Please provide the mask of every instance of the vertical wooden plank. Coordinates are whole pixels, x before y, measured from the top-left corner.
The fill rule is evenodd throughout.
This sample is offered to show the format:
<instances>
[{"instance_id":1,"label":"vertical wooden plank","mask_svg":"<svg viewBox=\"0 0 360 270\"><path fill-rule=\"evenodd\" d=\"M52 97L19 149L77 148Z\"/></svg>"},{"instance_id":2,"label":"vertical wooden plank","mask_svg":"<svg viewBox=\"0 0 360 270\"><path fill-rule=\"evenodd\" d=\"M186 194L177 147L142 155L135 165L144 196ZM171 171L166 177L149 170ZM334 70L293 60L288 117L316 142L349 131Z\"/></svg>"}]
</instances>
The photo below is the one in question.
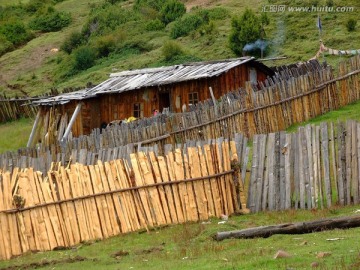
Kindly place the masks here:
<instances>
[{"instance_id":1,"label":"vertical wooden plank","mask_svg":"<svg viewBox=\"0 0 360 270\"><path fill-rule=\"evenodd\" d=\"M220 217L222 213L223 206L222 205L222 201L220 197L220 193L218 188L217 181L214 177L210 179L210 184L214 200L214 204L215 216ZM209 175L213 175L215 174L214 161L212 155L213 157L213 152L210 145L204 145L204 153L208 169Z\"/></svg>"},{"instance_id":2,"label":"vertical wooden plank","mask_svg":"<svg viewBox=\"0 0 360 270\"><path fill-rule=\"evenodd\" d=\"M322 179L323 179L322 175L321 164L321 145L320 130L320 126L316 126L315 128L315 132L314 143L316 151L315 156L316 154L316 169L317 169L316 173L317 177L316 182L317 193L315 193L319 196L317 197L317 201L321 209L324 207L323 190Z\"/></svg>"},{"instance_id":3,"label":"vertical wooden plank","mask_svg":"<svg viewBox=\"0 0 360 270\"><path fill-rule=\"evenodd\" d=\"M138 190L143 207L146 219L146 223L150 225L149 226L153 227L155 223L152 216L150 203L148 200L148 196L145 190L143 189L139 189L141 190ZM143 186L143 181L142 177L138 163L136 156L136 154L130 154L131 164L133 169L135 180L134 178L136 186Z\"/></svg>"},{"instance_id":4,"label":"vertical wooden plank","mask_svg":"<svg viewBox=\"0 0 360 270\"><path fill-rule=\"evenodd\" d=\"M338 174L338 188L339 204L341 205L345 205L345 201L346 197L345 192L346 170L346 153L345 134L344 124L339 122L338 128L338 136L339 140L338 141L338 153L339 151L338 158L338 167L339 165Z\"/></svg>"},{"instance_id":5,"label":"vertical wooden plank","mask_svg":"<svg viewBox=\"0 0 360 270\"><path fill-rule=\"evenodd\" d=\"M174 200L175 201L174 197L175 195L175 191L173 194L173 190L171 186L172 185L165 185L164 187L166 195L166 197L168 201L169 212L171 217L171 222L174 224L178 223L177 213ZM169 175L166 164L165 159L163 156L159 156L158 159L159 166L163 182L169 182Z\"/></svg>"},{"instance_id":6,"label":"vertical wooden plank","mask_svg":"<svg viewBox=\"0 0 360 270\"><path fill-rule=\"evenodd\" d=\"M359 182L358 177L359 179L358 162L358 154L357 147L358 141L357 143L358 137L357 128L357 124L355 121L351 121L352 139L351 153L352 157L351 158L352 162L351 166L352 170L351 189L353 201L354 204L358 204L359 200Z\"/></svg>"},{"instance_id":7,"label":"vertical wooden plank","mask_svg":"<svg viewBox=\"0 0 360 270\"><path fill-rule=\"evenodd\" d=\"M335 190L334 193L339 197L338 189L337 172L337 163L335 143L334 129L334 125L332 121L330 124L330 143L332 170L332 174L331 172L332 178L332 186ZM358 134L360 134L359 131Z\"/></svg>"},{"instance_id":8,"label":"vertical wooden plank","mask_svg":"<svg viewBox=\"0 0 360 270\"><path fill-rule=\"evenodd\" d=\"M203 181L199 180L201 181L197 181L193 182L194 191L196 195L195 198L197 204L197 208L200 220L207 220L208 218L207 200L205 195ZM199 157L196 151L196 148L192 147L188 147L190 148L187 148L188 154L190 173L190 177L192 178L196 178L201 177L200 164Z\"/></svg>"},{"instance_id":9,"label":"vertical wooden plank","mask_svg":"<svg viewBox=\"0 0 360 270\"><path fill-rule=\"evenodd\" d=\"M309 123L305 128L305 134L306 142L307 154L308 166L309 172L308 170L309 176L309 186L308 195L309 193L308 204L309 202L308 208L316 208L315 195L315 190L316 186L314 178L314 165L313 152L313 148L316 146L312 144L312 134L311 129L312 131L312 127Z\"/></svg>"},{"instance_id":10,"label":"vertical wooden plank","mask_svg":"<svg viewBox=\"0 0 360 270\"><path fill-rule=\"evenodd\" d=\"M161 203L162 204L165 217L166 224L171 224L171 218L168 205L168 200L167 202L165 191L163 186L159 186L158 189L160 195ZM155 182L157 183L161 183L163 182L162 180L158 162L157 161L155 154L152 152L149 153L149 158L151 163L151 167L154 175Z\"/></svg>"},{"instance_id":11,"label":"vertical wooden plank","mask_svg":"<svg viewBox=\"0 0 360 270\"><path fill-rule=\"evenodd\" d=\"M183 209L184 206L181 203L181 198L180 198L178 185L171 185L174 196L174 199L175 207L177 215L177 219L179 223L183 223L185 220ZM167 156L167 170L169 174L169 181L173 181L176 179L174 169L174 156L172 152L169 152Z\"/></svg>"},{"instance_id":12,"label":"vertical wooden plank","mask_svg":"<svg viewBox=\"0 0 360 270\"><path fill-rule=\"evenodd\" d=\"M345 136L346 150L346 175L345 190L345 194L346 204L349 205L351 204L351 184L352 172L351 168L352 160L351 151L352 143L351 145L352 138L351 140L352 135L351 128L351 122L347 120L346 125L346 131Z\"/></svg>"},{"instance_id":13,"label":"vertical wooden plank","mask_svg":"<svg viewBox=\"0 0 360 270\"><path fill-rule=\"evenodd\" d=\"M259 134L259 139L258 160L258 166L256 180L256 193L255 208L255 212L259 212L261 210L262 206L262 202L261 202L263 194L263 181L264 177L265 159L266 143L267 139L267 135L265 135L261 134L260 136Z\"/></svg>"},{"instance_id":14,"label":"vertical wooden plank","mask_svg":"<svg viewBox=\"0 0 360 270\"><path fill-rule=\"evenodd\" d=\"M228 174L226 175L225 176L225 183L227 195L227 200L229 212L229 214L231 214L235 212L236 208L234 205L236 204L236 196L235 187L233 182L233 178L232 174ZM224 171L230 171L231 169L231 164L230 160L231 156L230 157L229 141L225 140L222 145L223 155L223 167Z\"/></svg>"},{"instance_id":15,"label":"vertical wooden plank","mask_svg":"<svg viewBox=\"0 0 360 270\"><path fill-rule=\"evenodd\" d=\"M329 146L329 140L327 124L325 123L321 123L321 136L322 156L323 166L324 184L327 207L331 207L331 188L330 175Z\"/></svg>"},{"instance_id":16,"label":"vertical wooden plank","mask_svg":"<svg viewBox=\"0 0 360 270\"><path fill-rule=\"evenodd\" d=\"M270 133L268 136L268 144L269 146L267 154L268 164L267 163L268 183L268 200L267 198L268 210L272 211L276 209L275 196L276 191L275 186L276 185L275 180L275 161L276 163L275 156L275 133Z\"/></svg>"},{"instance_id":17,"label":"vertical wooden plank","mask_svg":"<svg viewBox=\"0 0 360 270\"><path fill-rule=\"evenodd\" d=\"M286 135L284 131L280 132L280 154L279 152L280 158L280 173L279 171L280 181L280 201L279 208L280 210L284 210L285 208L286 194L286 184L285 165L285 153L287 150L286 139Z\"/></svg>"},{"instance_id":18,"label":"vertical wooden plank","mask_svg":"<svg viewBox=\"0 0 360 270\"><path fill-rule=\"evenodd\" d=\"M205 192L208 204L208 211L209 217L216 216L215 204L214 199L213 192L211 188L211 180L207 178L204 182ZM202 176L209 176L208 165L206 159L206 157L205 148L201 149L201 147L198 147L199 158L200 160L200 165Z\"/></svg>"},{"instance_id":19,"label":"vertical wooden plank","mask_svg":"<svg viewBox=\"0 0 360 270\"><path fill-rule=\"evenodd\" d=\"M305 209L305 195L306 197L305 188L305 183L304 160L303 141L302 143L303 136L302 132L303 128L301 127L298 132L298 146L299 150L298 152L299 156L298 165L299 163L298 169L299 175L298 173L299 179L299 193L300 207L301 209Z\"/></svg>"},{"instance_id":20,"label":"vertical wooden plank","mask_svg":"<svg viewBox=\"0 0 360 270\"><path fill-rule=\"evenodd\" d=\"M253 153L252 160L251 173L249 187L248 195L247 208L251 210L250 211L254 213L256 209L256 192L257 180L258 162L258 158L259 140L260 136L256 134L253 138ZM269 199L271 195L269 190L269 192Z\"/></svg>"},{"instance_id":21,"label":"vertical wooden plank","mask_svg":"<svg viewBox=\"0 0 360 270\"><path fill-rule=\"evenodd\" d=\"M292 136L293 138L292 134L287 133L286 136L285 142L285 146L283 148L282 152L285 157L285 198L284 209L287 210L291 208L291 188L293 168L292 167L293 163L292 162L293 154Z\"/></svg>"},{"instance_id":22,"label":"vertical wooden plank","mask_svg":"<svg viewBox=\"0 0 360 270\"><path fill-rule=\"evenodd\" d=\"M198 221L198 215L197 210L192 183L179 183L177 186L182 207L185 221ZM188 173L185 178L185 171L188 170L188 162L184 156L184 162L180 148L176 148L172 154L174 161L171 158L172 166L174 170L174 174L175 180L182 180L189 176L190 179L190 175Z\"/></svg>"},{"instance_id":23,"label":"vertical wooden plank","mask_svg":"<svg viewBox=\"0 0 360 270\"><path fill-rule=\"evenodd\" d=\"M147 188L148 193L150 197L149 199L151 206L152 204L152 209L154 217L154 221L155 221L157 225L165 225L166 223L165 218L158 191L156 187L149 187L151 188ZM137 156L141 169L145 185L150 185L155 183L151 170L148 159L143 152L139 152Z\"/></svg>"}]
</instances>

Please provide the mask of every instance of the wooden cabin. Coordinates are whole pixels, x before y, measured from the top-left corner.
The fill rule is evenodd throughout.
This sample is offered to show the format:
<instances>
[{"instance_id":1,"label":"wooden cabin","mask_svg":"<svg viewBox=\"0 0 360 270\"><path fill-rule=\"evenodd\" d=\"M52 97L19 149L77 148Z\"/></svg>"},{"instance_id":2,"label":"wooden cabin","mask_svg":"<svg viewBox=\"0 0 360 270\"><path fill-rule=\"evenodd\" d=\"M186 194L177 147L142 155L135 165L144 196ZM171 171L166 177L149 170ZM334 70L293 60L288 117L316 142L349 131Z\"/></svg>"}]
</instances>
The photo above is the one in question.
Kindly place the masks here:
<instances>
[{"instance_id":1,"label":"wooden cabin","mask_svg":"<svg viewBox=\"0 0 360 270\"><path fill-rule=\"evenodd\" d=\"M273 76L274 72L270 68L250 57L243 57L218 61L192 63L172 66L125 71L111 74L107 80L92 88L44 99L34 102L34 104L39 106L43 115L52 108L59 114L71 116L76 112L76 116L71 126L73 136L89 134L93 128L98 128L104 123L109 123L114 120L120 120L132 116L136 118L151 117L155 109L161 112L166 108L173 112L180 112L192 104L211 98L210 87L216 99L228 92L245 86L246 81L258 82L263 81L269 76Z\"/></svg>"}]
</instances>

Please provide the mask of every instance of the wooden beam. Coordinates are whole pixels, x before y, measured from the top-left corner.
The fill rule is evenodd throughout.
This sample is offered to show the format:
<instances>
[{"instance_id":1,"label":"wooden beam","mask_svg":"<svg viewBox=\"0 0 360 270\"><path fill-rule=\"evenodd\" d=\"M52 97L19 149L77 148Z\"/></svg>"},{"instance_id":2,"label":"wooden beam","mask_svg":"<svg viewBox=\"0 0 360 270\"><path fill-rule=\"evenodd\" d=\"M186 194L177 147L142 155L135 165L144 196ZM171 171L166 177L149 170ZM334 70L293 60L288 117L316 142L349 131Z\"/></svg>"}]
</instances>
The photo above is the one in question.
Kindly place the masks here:
<instances>
[{"instance_id":1,"label":"wooden beam","mask_svg":"<svg viewBox=\"0 0 360 270\"><path fill-rule=\"evenodd\" d=\"M39 122L41 113L41 107L38 111L34 124L32 128L32 130L30 134L29 139L27 143L27 147L30 147L34 145L33 142L36 132Z\"/></svg>"},{"instance_id":2,"label":"wooden beam","mask_svg":"<svg viewBox=\"0 0 360 270\"><path fill-rule=\"evenodd\" d=\"M68 125L62 138L60 142L63 143L64 143L68 136L77 117L81 110L82 102L78 103L74 112L70 120Z\"/></svg>"},{"instance_id":3,"label":"wooden beam","mask_svg":"<svg viewBox=\"0 0 360 270\"><path fill-rule=\"evenodd\" d=\"M213 93L212 87L209 87L210 94L214 105L215 115L218 116L218 109L217 105L216 100Z\"/></svg>"},{"instance_id":4,"label":"wooden beam","mask_svg":"<svg viewBox=\"0 0 360 270\"><path fill-rule=\"evenodd\" d=\"M269 237L275 234L302 234L309 233L326 230L339 229L344 229L356 227L360 227L360 215L354 216L349 216L337 218L328 218L314 221L293 223L288 223L277 225L263 226L234 231L222 232L218 232L214 237L215 240L219 241L230 238L237 238L242 239L262 237L265 238Z\"/></svg>"}]
</instances>

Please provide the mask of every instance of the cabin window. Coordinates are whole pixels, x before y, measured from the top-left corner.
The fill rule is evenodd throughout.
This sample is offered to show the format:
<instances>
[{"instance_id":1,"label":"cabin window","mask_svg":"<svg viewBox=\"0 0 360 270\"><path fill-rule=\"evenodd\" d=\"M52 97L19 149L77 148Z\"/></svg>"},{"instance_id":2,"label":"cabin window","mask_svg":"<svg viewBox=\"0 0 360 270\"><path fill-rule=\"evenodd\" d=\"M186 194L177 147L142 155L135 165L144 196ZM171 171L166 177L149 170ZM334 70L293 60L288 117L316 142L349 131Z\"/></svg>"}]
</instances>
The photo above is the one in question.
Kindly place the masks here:
<instances>
[{"instance_id":1,"label":"cabin window","mask_svg":"<svg viewBox=\"0 0 360 270\"><path fill-rule=\"evenodd\" d=\"M199 99L198 101L198 92L192 92L188 94L189 101L189 105L190 104L194 105L198 103Z\"/></svg>"},{"instance_id":2,"label":"cabin window","mask_svg":"<svg viewBox=\"0 0 360 270\"><path fill-rule=\"evenodd\" d=\"M249 72L250 82L255 83L257 83L257 72L255 68L250 68Z\"/></svg>"},{"instance_id":3,"label":"cabin window","mask_svg":"<svg viewBox=\"0 0 360 270\"><path fill-rule=\"evenodd\" d=\"M135 103L133 106L133 116L136 118L142 118L143 116L143 103Z\"/></svg>"}]
</instances>

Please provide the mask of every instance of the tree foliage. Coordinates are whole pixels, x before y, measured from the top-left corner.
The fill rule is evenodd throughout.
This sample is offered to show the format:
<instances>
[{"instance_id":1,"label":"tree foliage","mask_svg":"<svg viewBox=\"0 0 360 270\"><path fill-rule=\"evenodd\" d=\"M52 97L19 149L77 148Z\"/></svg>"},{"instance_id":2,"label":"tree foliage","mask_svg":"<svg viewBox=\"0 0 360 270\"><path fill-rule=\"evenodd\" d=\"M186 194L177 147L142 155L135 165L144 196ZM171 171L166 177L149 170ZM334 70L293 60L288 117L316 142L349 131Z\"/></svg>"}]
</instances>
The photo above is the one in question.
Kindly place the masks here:
<instances>
[{"instance_id":1,"label":"tree foliage","mask_svg":"<svg viewBox=\"0 0 360 270\"><path fill-rule=\"evenodd\" d=\"M242 55L243 48L247 43L251 43L261 38L261 31L262 27L261 24L261 20L256 16L252 10L246 9L243 14L239 17L233 18L231 23L232 29L229 38L229 45L232 51L237 55Z\"/></svg>"},{"instance_id":2,"label":"tree foliage","mask_svg":"<svg viewBox=\"0 0 360 270\"><path fill-rule=\"evenodd\" d=\"M349 32L355 31L356 26L357 22L355 19L349 19L346 23L346 27Z\"/></svg>"},{"instance_id":3,"label":"tree foliage","mask_svg":"<svg viewBox=\"0 0 360 270\"><path fill-rule=\"evenodd\" d=\"M49 8L46 13L40 14L41 15L36 15L30 23L30 27L35 30L39 30L45 32L54 32L58 31L67 26L71 23L71 17L69 13L55 11L53 8Z\"/></svg>"}]
</instances>

